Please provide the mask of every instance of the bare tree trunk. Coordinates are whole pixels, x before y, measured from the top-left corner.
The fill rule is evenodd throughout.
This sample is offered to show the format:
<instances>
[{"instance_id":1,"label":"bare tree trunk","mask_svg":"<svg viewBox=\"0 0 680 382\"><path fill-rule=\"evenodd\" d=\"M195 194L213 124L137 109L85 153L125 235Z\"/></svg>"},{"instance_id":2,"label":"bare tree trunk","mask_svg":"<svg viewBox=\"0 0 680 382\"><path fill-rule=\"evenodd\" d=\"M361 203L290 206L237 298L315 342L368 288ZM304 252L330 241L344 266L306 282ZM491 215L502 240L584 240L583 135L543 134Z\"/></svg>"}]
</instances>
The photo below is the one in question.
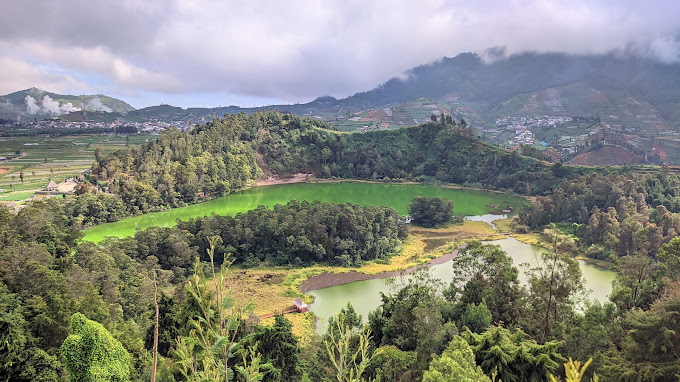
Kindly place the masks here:
<instances>
[{"instance_id":1,"label":"bare tree trunk","mask_svg":"<svg viewBox=\"0 0 680 382\"><path fill-rule=\"evenodd\" d=\"M157 300L157 291L156 270L154 270L154 295L155 317L154 338L152 354L153 352L153 357L151 375L151 382L155 382L156 378L157 365L158 349L159 322L159 308Z\"/></svg>"},{"instance_id":2,"label":"bare tree trunk","mask_svg":"<svg viewBox=\"0 0 680 382\"><path fill-rule=\"evenodd\" d=\"M549 331L549 320L552 300L553 298L553 292L554 270L556 263L557 259L557 255L555 255L551 272L549 287L549 292L548 296L546 313L544 323L544 327L543 331L542 342L546 343Z\"/></svg>"},{"instance_id":3,"label":"bare tree trunk","mask_svg":"<svg viewBox=\"0 0 680 382\"><path fill-rule=\"evenodd\" d=\"M543 331L542 342L546 343L549 332L549 320L552 300L553 298L553 292L554 274L556 266L558 254L557 238L557 234L555 226L551 223L551 227L553 230L553 263L550 275L549 290L548 296L547 307L546 311Z\"/></svg>"}]
</instances>

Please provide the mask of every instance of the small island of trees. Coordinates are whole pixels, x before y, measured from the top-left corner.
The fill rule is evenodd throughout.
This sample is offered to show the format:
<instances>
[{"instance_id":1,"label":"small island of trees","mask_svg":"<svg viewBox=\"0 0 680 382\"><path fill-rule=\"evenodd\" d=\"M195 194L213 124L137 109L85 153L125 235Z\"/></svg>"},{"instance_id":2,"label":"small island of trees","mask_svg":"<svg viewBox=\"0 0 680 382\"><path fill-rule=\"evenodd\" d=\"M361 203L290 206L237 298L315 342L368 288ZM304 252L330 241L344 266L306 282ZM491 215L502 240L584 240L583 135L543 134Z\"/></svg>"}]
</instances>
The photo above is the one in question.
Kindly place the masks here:
<instances>
[{"instance_id":1,"label":"small island of trees","mask_svg":"<svg viewBox=\"0 0 680 382\"><path fill-rule=\"evenodd\" d=\"M429 198L421 196L415 196L412 200L409 206L409 214L413 224L427 228L440 227L452 221L454 216L453 211L454 206L452 201L437 197Z\"/></svg>"}]
</instances>

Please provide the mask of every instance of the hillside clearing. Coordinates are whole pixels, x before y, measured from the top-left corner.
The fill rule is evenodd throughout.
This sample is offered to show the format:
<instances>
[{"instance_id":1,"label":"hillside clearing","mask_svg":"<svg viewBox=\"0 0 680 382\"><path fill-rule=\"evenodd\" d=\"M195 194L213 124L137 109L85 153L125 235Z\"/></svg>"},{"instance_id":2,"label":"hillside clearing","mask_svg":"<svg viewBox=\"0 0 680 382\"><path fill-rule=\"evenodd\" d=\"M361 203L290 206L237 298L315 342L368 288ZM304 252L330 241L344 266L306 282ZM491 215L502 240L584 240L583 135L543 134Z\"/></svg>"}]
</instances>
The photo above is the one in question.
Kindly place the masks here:
<instances>
[{"instance_id":1,"label":"hillside clearing","mask_svg":"<svg viewBox=\"0 0 680 382\"><path fill-rule=\"evenodd\" d=\"M574 158L570 162L571 165L598 165L602 166L611 165L634 164L642 164L644 161L636 155L625 149L617 146L610 145L606 145L594 150L580 155Z\"/></svg>"}]
</instances>

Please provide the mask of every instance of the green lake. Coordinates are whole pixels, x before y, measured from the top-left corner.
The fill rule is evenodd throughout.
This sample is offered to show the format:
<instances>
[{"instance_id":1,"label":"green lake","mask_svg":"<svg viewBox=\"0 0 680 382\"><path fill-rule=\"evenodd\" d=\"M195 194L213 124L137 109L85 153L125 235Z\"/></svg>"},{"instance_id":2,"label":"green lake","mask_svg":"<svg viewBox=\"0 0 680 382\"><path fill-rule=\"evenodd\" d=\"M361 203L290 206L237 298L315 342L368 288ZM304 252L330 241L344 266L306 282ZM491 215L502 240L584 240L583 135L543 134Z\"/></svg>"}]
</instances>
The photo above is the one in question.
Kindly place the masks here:
<instances>
[{"instance_id":1,"label":"green lake","mask_svg":"<svg viewBox=\"0 0 680 382\"><path fill-rule=\"evenodd\" d=\"M325 322L349 302L366 322L369 313L381 304L380 292L387 293L393 292L392 288L400 286L399 278L406 276L395 277L395 283L391 283L389 278L365 280L306 292L315 297L315 302L310 306L311 310L320 319L317 323L317 330L321 333L325 332ZM615 273L582 261L578 261L586 283L586 287L589 291L589 299L606 302L611 291ZM524 263L532 264L536 261L536 256L541 249L521 242L513 238L507 238L499 240L491 241L485 243L499 245L512 258L515 266ZM450 261L430 267L432 276L443 281L447 285L451 282L453 275ZM527 280L521 268L519 277L521 285L527 285Z\"/></svg>"},{"instance_id":2,"label":"green lake","mask_svg":"<svg viewBox=\"0 0 680 382\"><path fill-rule=\"evenodd\" d=\"M107 236L123 237L132 236L137 229L144 229L154 226L162 226L167 227L175 225L178 219L183 220L212 214L225 215L233 215L253 209L260 205L271 207L277 204L284 204L292 199L340 203L347 202L363 205L385 205L395 208L401 215L406 215L411 200L414 196L441 197L454 201L454 213L458 215L483 215L492 210L489 204L494 204L504 208L511 206L517 207L526 201L522 198L499 193L462 189L456 189L424 184L400 184L349 182L334 182L332 183L305 183L285 184L252 188L202 203L160 212L150 213L120 220L117 222L102 224L84 231L86 241L98 242Z\"/></svg>"},{"instance_id":3,"label":"green lake","mask_svg":"<svg viewBox=\"0 0 680 382\"><path fill-rule=\"evenodd\" d=\"M346 202L362 205L386 205L394 208L402 215L408 214L408 206L414 196L439 197L454 201L454 213L458 215L476 216L485 222L487 217L482 216L497 208L489 207L490 203L504 209L510 206L518 207L527 202L523 198L505 194L477 190L457 189L424 184L407 184L373 183L342 181L326 183L294 183L252 188L199 204L123 219L117 222L102 224L86 230L84 240L98 242L108 236L123 237L131 236L139 229L144 229L154 226L172 227L178 221L212 214L233 215L250 210L260 205L271 207L277 204L284 204L293 199L339 203ZM357 311L366 320L369 312L380 304L380 292L390 292L389 279L372 279L307 292L317 298L311 308L319 318L326 319L336 313L350 301ZM604 302L611 291L611 282L614 278L614 273L580 261L581 269L587 282L587 288L591 289L590 297ZM500 245L512 258L515 264L530 263L534 260L537 249L511 238L489 242ZM431 267L432 275L448 284L451 280L452 275L450 262ZM524 275L520 272L520 282L526 283ZM318 327L323 331L323 324L321 320Z\"/></svg>"}]
</instances>

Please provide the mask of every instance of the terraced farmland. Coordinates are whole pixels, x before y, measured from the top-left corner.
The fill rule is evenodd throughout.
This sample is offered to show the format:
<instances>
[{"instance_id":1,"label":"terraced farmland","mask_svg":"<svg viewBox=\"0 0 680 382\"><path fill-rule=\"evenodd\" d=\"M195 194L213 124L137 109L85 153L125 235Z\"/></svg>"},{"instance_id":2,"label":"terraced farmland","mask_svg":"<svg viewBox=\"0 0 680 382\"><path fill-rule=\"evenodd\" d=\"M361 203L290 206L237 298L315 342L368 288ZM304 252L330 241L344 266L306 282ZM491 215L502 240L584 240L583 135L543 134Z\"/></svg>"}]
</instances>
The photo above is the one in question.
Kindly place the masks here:
<instances>
[{"instance_id":1,"label":"terraced farmland","mask_svg":"<svg viewBox=\"0 0 680 382\"><path fill-rule=\"evenodd\" d=\"M137 145L155 139L155 136L146 134L137 134L128 136L120 135L72 135L55 137L45 136L22 136L0 137L0 155L10 159L0 162L0 187L3 191L0 195L0 202L24 200L32 195L32 191L44 188L51 178L57 181L81 174L83 170L90 168L94 157L94 151L98 148L104 151L112 151L123 148L128 144Z\"/></svg>"}]
</instances>

